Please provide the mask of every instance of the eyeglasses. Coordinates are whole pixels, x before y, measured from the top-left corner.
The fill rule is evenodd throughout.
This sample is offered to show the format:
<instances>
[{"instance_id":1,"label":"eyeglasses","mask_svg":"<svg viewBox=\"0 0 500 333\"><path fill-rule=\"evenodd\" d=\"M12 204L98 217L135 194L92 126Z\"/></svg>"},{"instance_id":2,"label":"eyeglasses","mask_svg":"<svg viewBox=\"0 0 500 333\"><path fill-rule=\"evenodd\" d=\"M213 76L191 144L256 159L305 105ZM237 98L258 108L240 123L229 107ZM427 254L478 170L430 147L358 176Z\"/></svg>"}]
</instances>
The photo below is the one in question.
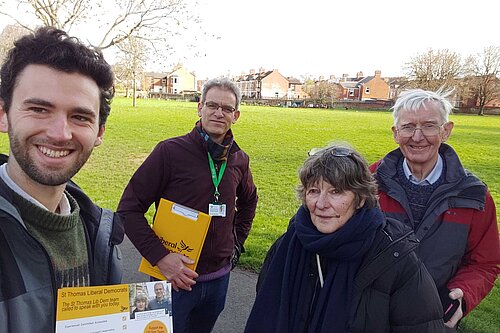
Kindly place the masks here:
<instances>
[{"instance_id":1,"label":"eyeglasses","mask_svg":"<svg viewBox=\"0 0 500 333\"><path fill-rule=\"evenodd\" d=\"M425 124L421 125L423 126L418 127L412 124L408 124L404 125L397 129L398 134L402 137L405 138L409 138L413 136L415 134L416 130L420 130L424 136L434 136L439 134L441 128L444 124L439 125L437 124L432 123L429 123Z\"/></svg>"},{"instance_id":2,"label":"eyeglasses","mask_svg":"<svg viewBox=\"0 0 500 333\"><path fill-rule=\"evenodd\" d=\"M228 105L221 105L215 102L209 101L210 102L205 102L205 106L210 110L213 111L217 111L220 107L223 113L229 114L235 112L236 110L235 108Z\"/></svg>"},{"instance_id":3,"label":"eyeglasses","mask_svg":"<svg viewBox=\"0 0 500 333\"><path fill-rule=\"evenodd\" d=\"M311 156L316 154L319 152L323 151L324 149L329 150L330 154L335 157L345 157L352 156L352 151L346 148L342 147L336 147L332 148L313 148L309 151L308 152L308 156Z\"/></svg>"}]
</instances>

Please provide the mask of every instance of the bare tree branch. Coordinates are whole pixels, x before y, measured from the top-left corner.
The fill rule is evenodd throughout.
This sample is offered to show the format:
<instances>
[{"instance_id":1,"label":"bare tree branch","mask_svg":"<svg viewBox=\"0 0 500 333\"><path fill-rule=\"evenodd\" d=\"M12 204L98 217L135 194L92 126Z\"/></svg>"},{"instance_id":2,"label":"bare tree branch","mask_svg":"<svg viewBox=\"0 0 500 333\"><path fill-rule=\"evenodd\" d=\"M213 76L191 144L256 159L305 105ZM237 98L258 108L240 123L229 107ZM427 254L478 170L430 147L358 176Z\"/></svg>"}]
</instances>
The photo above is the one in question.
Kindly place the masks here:
<instances>
[{"instance_id":1,"label":"bare tree branch","mask_svg":"<svg viewBox=\"0 0 500 333\"><path fill-rule=\"evenodd\" d=\"M466 72L468 81L471 88L470 91L470 97L477 102L479 108L478 115L483 115L485 106L491 102L500 98L500 85L499 81L500 73L500 47L496 46L489 46L484 49L483 53L469 56L466 61Z\"/></svg>"},{"instance_id":2,"label":"bare tree branch","mask_svg":"<svg viewBox=\"0 0 500 333\"><path fill-rule=\"evenodd\" d=\"M169 38L180 33L191 24L200 22L198 18L190 14L187 7L186 0L116 0L112 2L107 1L105 5L100 3L96 0L20 0L16 1L2 0L0 4L0 13L16 21L22 26L29 27L29 24L19 19L17 14L23 12L29 12L43 25L56 27L70 32L73 27L84 27L89 17L93 18L93 24L99 22L100 35L93 36L92 46L102 49L109 48L121 43L131 36L161 40L167 42ZM13 2L18 6L12 7Z\"/></svg>"},{"instance_id":3,"label":"bare tree branch","mask_svg":"<svg viewBox=\"0 0 500 333\"><path fill-rule=\"evenodd\" d=\"M446 49L436 51L429 49L426 53L420 54L412 58L406 65L407 75L410 80L412 87L416 88L420 88L428 90L436 90L447 87L450 88L457 86L457 79L462 75L463 67L461 57L459 54Z\"/></svg>"}]
</instances>

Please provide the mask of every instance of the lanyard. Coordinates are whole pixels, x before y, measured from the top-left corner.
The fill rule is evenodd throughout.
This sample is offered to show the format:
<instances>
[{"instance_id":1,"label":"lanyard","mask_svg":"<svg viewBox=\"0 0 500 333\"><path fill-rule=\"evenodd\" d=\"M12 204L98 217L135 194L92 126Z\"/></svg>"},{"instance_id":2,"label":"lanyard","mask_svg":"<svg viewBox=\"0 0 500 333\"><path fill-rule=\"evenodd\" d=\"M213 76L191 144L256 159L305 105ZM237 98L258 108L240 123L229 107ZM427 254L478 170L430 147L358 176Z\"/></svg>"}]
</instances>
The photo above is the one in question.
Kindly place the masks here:
<instances>
[{"instance_id":1,"label":"lanyard","mask_svg":"<svg viewBox=\"0 0 500 333\"><path fill-rule=\"evenodd\" d=\"M209 152L208 153L208 157L211 174L213 185L214 183L215 190L214 192L215 202L218 202L218 199L220 194L218 190L218 186L220 183L226 167L228 161L224 161L221 166L219 172L219 174L217 175L214 163L212 158Z\"/></svg>"}]
</instances>

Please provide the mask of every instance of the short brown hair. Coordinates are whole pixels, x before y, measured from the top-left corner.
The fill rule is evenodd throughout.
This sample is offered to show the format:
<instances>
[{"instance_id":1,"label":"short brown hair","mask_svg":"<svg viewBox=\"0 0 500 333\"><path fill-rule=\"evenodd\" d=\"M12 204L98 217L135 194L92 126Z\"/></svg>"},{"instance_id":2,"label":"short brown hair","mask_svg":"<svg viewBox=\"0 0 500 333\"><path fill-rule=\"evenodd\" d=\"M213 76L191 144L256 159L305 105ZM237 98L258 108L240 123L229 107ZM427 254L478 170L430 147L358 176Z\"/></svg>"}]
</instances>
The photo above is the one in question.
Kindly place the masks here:
<instances>
[{"instance_id":1,"label":"short brown hair","mask_svg":"<svg viewBox=\"0 0 500 333\"><path fill-rule=\"evenodd\" d=\"M346 144L335 144L322 149L308 157L299 171L299 176L301 183L297 188L297 194L300 200L305 203L306 190L321 181L327 182L336 188L339 192L352 191L355 195L355 201L356 207L359 207L364 200L366 207L372 208L377 206L377 187L376 182L369 169L367 161L355 150Z\"/></svg>"}]
</instances>

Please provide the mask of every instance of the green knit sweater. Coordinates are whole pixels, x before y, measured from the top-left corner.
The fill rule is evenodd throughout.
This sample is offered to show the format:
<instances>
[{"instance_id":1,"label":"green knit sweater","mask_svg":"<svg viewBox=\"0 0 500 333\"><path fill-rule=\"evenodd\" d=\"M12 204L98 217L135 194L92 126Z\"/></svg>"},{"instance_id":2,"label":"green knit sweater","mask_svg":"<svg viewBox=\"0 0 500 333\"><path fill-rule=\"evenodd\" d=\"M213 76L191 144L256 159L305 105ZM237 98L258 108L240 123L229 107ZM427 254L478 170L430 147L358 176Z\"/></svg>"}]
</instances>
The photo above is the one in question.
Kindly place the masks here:
<instances>
[{"instance_id":1,"label":"green knit sweater","mask_svg":"<svg viewBox=\"0 0 500 333\"><path fill-rule=\"evenodd\" d=\"M67 192L65 192L70 204L71 210L71 215L63 215L51 212L27 200L14 192L14 203L18 207L21 216L30 234L38 241L39 241L50 257L55 275L57 289L58 288L66 287L89 286L90 282L88 255L84 227L79 215L80 209L75 199Z\"/></svg>"}]
</instances>

